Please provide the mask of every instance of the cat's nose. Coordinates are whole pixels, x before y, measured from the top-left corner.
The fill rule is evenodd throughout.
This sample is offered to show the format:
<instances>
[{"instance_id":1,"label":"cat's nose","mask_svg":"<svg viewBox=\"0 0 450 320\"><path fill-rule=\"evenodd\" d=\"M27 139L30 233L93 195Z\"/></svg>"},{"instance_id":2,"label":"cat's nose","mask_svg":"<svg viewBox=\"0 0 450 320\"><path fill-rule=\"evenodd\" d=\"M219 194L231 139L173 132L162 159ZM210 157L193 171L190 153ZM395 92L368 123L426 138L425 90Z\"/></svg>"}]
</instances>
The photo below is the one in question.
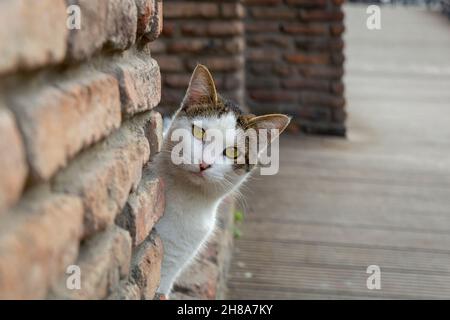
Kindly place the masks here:
<instances>
[{"instance_id":1,"label":"cat's nose","mask_svg":"<svg viewBox=\"0 0 450 320\"><path fill-rule=\"evenodd\" d=\"M203 161L199 164L200 171L203 171L209 168L210 166L211 168L211 165L206 163Z\"/></svg>"}]
</instances>

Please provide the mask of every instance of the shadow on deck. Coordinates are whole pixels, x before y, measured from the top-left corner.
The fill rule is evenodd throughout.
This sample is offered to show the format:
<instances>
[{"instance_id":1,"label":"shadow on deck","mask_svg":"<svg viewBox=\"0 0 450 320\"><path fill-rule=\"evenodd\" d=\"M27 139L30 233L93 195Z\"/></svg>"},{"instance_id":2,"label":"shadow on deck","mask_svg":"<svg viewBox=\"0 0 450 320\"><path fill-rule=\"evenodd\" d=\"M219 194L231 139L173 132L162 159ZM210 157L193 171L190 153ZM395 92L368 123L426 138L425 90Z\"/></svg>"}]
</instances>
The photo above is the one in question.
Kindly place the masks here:
<instances>
[{"instance_id":1,"label":"shadow on deck","mask_svg":"<svg viewBox=\"0 0 450 320\"><path fill-rule=\"evenodd\" d=\"M450 24L443 15L414 8L382 8L382 30L370 31L365 28L365 6L346 6L347 33L346 38L346 82L349 119L349 139L286 136L281 140L280 171L276 176L257 177L249 183L246 214L241 238L237 240L228 283L228 298L236 299L419 298L450 298ZM381 269L381 290L369 290L366 286L368 265L378 265Z\"/></svg>"}]
</instances>

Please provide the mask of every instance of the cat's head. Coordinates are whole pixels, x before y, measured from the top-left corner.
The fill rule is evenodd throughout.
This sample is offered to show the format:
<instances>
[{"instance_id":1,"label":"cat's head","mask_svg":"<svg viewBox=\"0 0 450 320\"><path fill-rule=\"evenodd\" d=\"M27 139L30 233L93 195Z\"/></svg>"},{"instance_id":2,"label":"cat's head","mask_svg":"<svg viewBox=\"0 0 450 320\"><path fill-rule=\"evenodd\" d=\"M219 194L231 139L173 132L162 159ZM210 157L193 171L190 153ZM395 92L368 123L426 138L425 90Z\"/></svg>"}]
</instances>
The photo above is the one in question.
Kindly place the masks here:
<instances>
[{"instance_id":1,"label":"cat's head","mask_svg":"<svg viewBox=\"0 0 450 320\"><path fill-rule=\"evenodd\" d=\"M165 138L164 151L167 160L170 153L173 167L178 176L182 176L193 184L206 186L212 184L231 189L246 177L251 170L255 168L261 149L267 147L289 124L290 119L287 115L277 114L258 116L250 114L244 114L236 104L223 98L217 93L213 78L207 68L198 64L193 73L185 96L179 109L173 119ZM250 146L256 141L249 138L267 131L268 130L267 143L258 136L257 140L260 144L255 149Z\"/></svg>"}]
</instances>

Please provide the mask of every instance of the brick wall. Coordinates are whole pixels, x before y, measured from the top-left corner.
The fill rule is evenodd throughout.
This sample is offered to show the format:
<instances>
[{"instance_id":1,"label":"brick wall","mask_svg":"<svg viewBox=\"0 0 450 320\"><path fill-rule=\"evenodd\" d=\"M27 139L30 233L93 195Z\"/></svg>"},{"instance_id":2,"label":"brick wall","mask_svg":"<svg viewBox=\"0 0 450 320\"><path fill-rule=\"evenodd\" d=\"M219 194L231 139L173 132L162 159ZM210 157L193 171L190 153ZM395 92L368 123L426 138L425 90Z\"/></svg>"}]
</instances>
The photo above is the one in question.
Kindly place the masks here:
<instances>
[{"instance_id":1,"label":"brick wall","mask_svg":"<svg viewBox=\"0 0 450 320\"><path fill-rule=\"evenodd\" d=\"M344 109L345 101L343 97L344 86L342 81L344 56L343 55L343 41L341 36L344 30L342 6L343 0L245 0L247 12L246 19L246 74L247 102L251 110L258 112L283 112L293 116L293 122L298 124L305 132L345 135L345 123L346 114Z\"/></svg>"},{"instance_id":2,"label":"brick wall","mask_svg":"<svg viewBox=\"0 0 450 320\"><path fill-rule=\"evenodd\" d=\"M163 35L151 45L153 55L159 63L161 68L163 87L161 104L164 108L163 111L170 113L178 108L187 87L191 74L197 63L205 64L212 72L219 91L225 96L243 104L244 98L244 25L243 21L244 9L239 0L216 0L184 1L164 0L164 24Z\"/></svg>"},{"instance_id":3,"label":"brick wall","mask_svg":"<svg viewBox=\"0 0 450 320\"><path fill-rule=\"evenodd\" d=\"M165 0L163 35L152 44L152 50L161 67L163 86L161 105L165 107L162 111L170 113L178 107L187 86L191 72L197 62L207 65L213 73L220 92L257 114L279 112L287 113L293 116L293 128L299 127L306 132L345 135L345 101L343 97L344 86L342 81L344 56L342 34L344 30L342 6L343 0L243 0L193 1Z\"/></svg>"},{"instance_id":4,"label":"brick wall","mask_svg":"<svg viewBox=\"0 0 450 320\"><path fill-rule=\"evenodd\" d=\"M0 5L0 299L11 298L27 299L46 298L92 299L115 298L152 298L158 285L161 259L163 252L161 241L152 229L164 209L163 183L152 170L151 158L159 151L161 142L161 115L151 110L159 103L161 91L159 64L150 56L149 43L159 35L162 25L162 3L157 0L42 0L38 1L4 0ZM81 30L69 30L66 26L68 6L74 4L81 7ZM81 290L69 290L66 285L70 265L78 265L81 271Z\"/></svg>"}]
</instances>

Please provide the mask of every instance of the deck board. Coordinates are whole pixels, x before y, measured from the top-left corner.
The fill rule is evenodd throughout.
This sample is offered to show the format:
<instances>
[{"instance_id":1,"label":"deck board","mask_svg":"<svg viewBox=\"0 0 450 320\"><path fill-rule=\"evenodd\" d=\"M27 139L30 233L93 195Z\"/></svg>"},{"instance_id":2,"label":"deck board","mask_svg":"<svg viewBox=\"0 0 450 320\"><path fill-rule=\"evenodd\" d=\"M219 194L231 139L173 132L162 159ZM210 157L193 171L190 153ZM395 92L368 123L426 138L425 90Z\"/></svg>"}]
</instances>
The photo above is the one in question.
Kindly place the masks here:
<instances>
[{"instance_id":1,"label":"deck board","mask_svg":"<svg viewBox=\"0 0 450 320\"><path fill-rule=\"evenodd\" d=\"M359 299L450 298L450 23L441 15L423 9L385 6L382 10L382 30L370 31L364 28L365 6L346 5L346 94L349 117L349 139L305 136L286 136L281 139L280 172L274 176L255 176L243 191L247 198L241 238L236 240L228 284L228 299ZM370 290L366 288L367 267L373 264L381 267L381 290Z\"/></svg>"}]
</instances>

